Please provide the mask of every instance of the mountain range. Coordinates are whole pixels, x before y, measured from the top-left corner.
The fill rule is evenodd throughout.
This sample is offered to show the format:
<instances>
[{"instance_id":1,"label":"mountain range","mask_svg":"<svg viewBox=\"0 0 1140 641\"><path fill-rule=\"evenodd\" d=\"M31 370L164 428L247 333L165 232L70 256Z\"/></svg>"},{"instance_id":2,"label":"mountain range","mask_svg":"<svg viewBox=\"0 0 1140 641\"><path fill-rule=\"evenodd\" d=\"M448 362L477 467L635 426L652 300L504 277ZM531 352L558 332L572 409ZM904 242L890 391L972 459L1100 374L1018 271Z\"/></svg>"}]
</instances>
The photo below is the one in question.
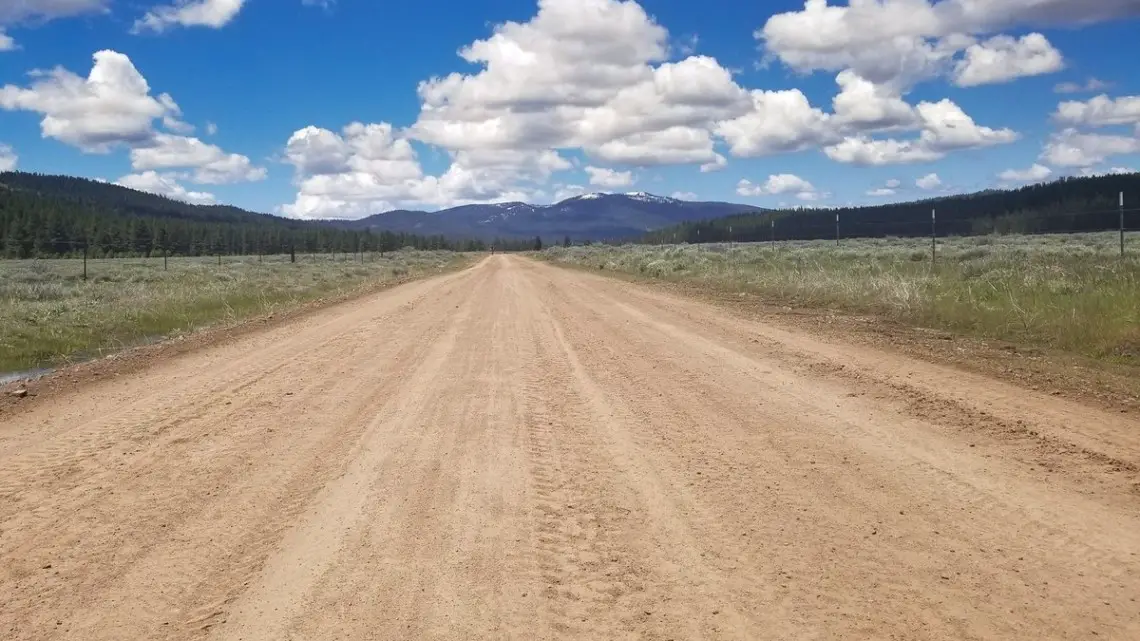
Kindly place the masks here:
<instances>
[{"instance_id":1,"label":"mountain range","mask_svg":"<svg viewBox=\"0 0 1140 641\"><path fill-rule=\"evenodd\" d=\"M435 212L393 211L358 220L305 221L252 212L226 205L195 205L84 178L12 172L0 173L0 257L15 258L90 255L205 255L382 251L404 247L480 250L493 243L502 248L530 248L537 235L548 245L569 237L574 241L622 240L665 242L755 241L846 237L939 236L1002 233L1056 233L1110 230L1140 230L1140 173L1061 178L1051 183L968 194L945 194L922 200L873 206L775 211L723 202L692 202L640 192L620 194L584 194L550 205L511 203L462 206ZM1125 206L1121 212L1119 195L1124 194Z\"/></svg>"},{"instance_id":2,"label":"mountain range","mask_svg":"<svg viewBox=\"0 0 1140 641\"><path fill-rule=\"evenodd\" d=\"M228 205L195 205L116 185L77 177L8 172L0 174L0 208L14 206L13 196L19 194L25 206L31 206L30 197L50 209L73 210L77 216L124 216L215 223L287 227L292 230L322 228L351 232L387 232L425 237L439 236L454 240L534 239L537 235L551 242L570 236L576 242L641 238L646 232L685 223L733 215L762 213L768 210L757 207L723 202L692 202L640 192L618 194L592 193L576 196L551 205L538 205L519 202L465 205L432 212L401 210L375 214L359 220L297 220L248 211Z\"/></svg>"},{"instance_id":3,"label":"mountain range","mask_svg":"<svg viewBox=\"0 0 1140 641\"><path fill-rule=\"evenodd\" d=\"M553 240L569 236L575 240L598 240L639 238L647 232L683 223L740 214L760 213L768 210L759 207L721 202L692 202L640 192L625 193L592 193L576 196L551 205L536 205L519 202L468 205L431 212L400 210L377 214L356 221L325 221L331 225L348 230L374 230L488 240L496 238L529 238L537 236Z\"/></svg>"}]
</instances>

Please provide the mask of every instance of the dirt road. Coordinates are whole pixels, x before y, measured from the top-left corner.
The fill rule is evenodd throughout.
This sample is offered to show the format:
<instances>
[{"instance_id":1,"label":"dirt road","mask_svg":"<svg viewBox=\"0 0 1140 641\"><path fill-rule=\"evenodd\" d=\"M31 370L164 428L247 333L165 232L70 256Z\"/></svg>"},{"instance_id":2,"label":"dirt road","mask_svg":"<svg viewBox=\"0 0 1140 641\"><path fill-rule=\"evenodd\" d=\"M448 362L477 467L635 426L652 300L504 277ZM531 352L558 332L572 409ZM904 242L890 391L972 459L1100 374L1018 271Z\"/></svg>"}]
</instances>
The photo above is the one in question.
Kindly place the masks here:
<instances>
[{"instance_id":1,"label":"dirt road","mask_svg":"<svg viewBox=\"0 0 1140 641\"><path fill-rule=\"evenodd\" d=\"M414 283L314 314L305 319L40 402L0 422L0 638L97 640L616 639L1140 639L1140 421L921 361L748 320L650 288L497 255L464 272Z\"/></svg>"}]
</instances>

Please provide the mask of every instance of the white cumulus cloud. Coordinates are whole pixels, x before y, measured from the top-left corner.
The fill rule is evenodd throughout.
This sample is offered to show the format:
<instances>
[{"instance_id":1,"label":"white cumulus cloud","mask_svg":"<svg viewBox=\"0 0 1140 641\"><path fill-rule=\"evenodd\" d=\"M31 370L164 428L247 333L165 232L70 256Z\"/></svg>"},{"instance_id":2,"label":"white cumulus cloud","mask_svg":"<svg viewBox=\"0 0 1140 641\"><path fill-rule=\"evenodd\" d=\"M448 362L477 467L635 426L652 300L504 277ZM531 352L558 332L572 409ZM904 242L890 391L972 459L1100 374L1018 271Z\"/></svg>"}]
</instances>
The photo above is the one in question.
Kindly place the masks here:
<instances>
[{"instance_id":1,"label":"white cumulus cloud","mask_svg":"<svg viewBox=\"0 0 1140 641\"><path fill-rule=\"evenodd\" d=\"M533 184L544 181L556 172L570 169L572 164L553 150L526 152L506 149L459 150L451 154L452 164L441 176L426 175L409 140L399 135L389 123L372 124L352 123L338 133L311 126L295 132L286 145L284 157L296 169L295 182L300 189L294 202L282 207L283 214L299 218L358 218L409 205L452 206L463 204L527 200L539 195Z\"/></svg>"},{"instance_id":2,"label":"white cumulus cloud","mask_svg":"<svg viewBox=\"0 0 1140 641\"><path fill-rule=\"evenodd\" d=\"M1075 26L1140 15L1140 4L1132 0L943 0L852 0L847 4L832 4L827 0L806 0L803 10L773 15L755 35L762 42L768 55L801 72L850 69L873 82L903 86L938 75L953 73L956 55L977 43L977 36L996 34L1005 29L1031 25ZM1041 63L1033 63L1027 69L1041 68Z\"/></svg>"},{"instance_id":3,"label":"white cumulus cloud","mask_svg":"<svg viewBox=\"0 0 1140 641\"><path fill-rule=\"evenodd\" d=\"M724 169L727 165L727 160L725 157L718 153L711 162L700 165L700 173L706 173L716 172Z\"/></svg>"},{"instance_id":4,"label":"white cumulus cloud","mask_svg":"<svg viewBox=\"0 0 1140 641\"><path fill-rule=\"evenodd\" d=\"M177 0L174 4L155 7L134 23L132 32L137 33L149 31L159 33L176 26L187 27L200 27L220 28L234 19L243 7L245 0Z\"/></svg>"},{"instance_id":5,"label":"white cumulus cloud","mask_svg":"<svg viewBox=\"0 0 1140 641\"><path fill-rule=\"evenodd\" d=\"M1040 182L1046 179L1053 174L1053 171L1049 168L1040 164L1035 164L1029 168L1024 170L1016 170L1012 169L1004 171L999 174L999 179L1004 182L1009 183L1021 183Z\"/></svg>"},{"instance_id":6,"label":"white cumulus cloud","mask_svg":"<svg viewBox=\"0 0 1140 641\"><path fill-rule=\"evenodd\" d=\"M863 131L912 128L920 122L918 115L913 107L904 101L894 88L884 85L877 85L861 77L851 70L846 70L837 75L836 81L842 90L833 100L835 120L838 125Z\"/></svg>"},{"instance_id":7,"label":"white cumulus cloud","mask_svg":"<svg viewBox=\"0 0 1140 641\"><path fill-rule=\"evenodd\" d=\"M557 148L579 148L600 161L641 165L694 163L715 167L720 163L710 131L714 122L743 114L749 107L749 94L734 82L731 73L708 56L694 56L668 63L668 33L635 2L614 0L540 0L538 13L528 22L508 22L496 26L492 36L459 50L462 58L483 68L476 73L433 78L420 84L421 114L409 132L412 137L452 151L489 148L534 151Z\"/></svg>"},{"instance_id":8,"label":"white cumulus cloud","mask_svg":"<svg viewBox=\"0 0 1140 641\"><path fill-rule=\"evenodd\" d=\"M876 85L850 71L843 71L835 78L841 90L834 99L834 113L827 113L812 106L800 90L774 91L752 91L753 109L745 115L718 124L715 133L727 142L732 155L752 157L823 147L826 154L838 162L871 165L936 161L953 151L1007 143L1017 139L1017 134L1009 129L995 129L979 125L952 101L923 102L913 106L905 102L896 90L886 85ZM916 140L874 139L871 133L918 131L920 136Z\"/></svg>"},{"instance_id":9,"label":"white cumulus cloud","mask_svg":"<svg viewBox=\"0 0 1140 641\"><path fill-rule=\"evenodd\" d=\"M1110 98L1106 95L1101 95L1086 101L1070 101L1061 103L1054 115L1054 119L1063 124L1077 126L1101 127L1116 125L1131 125L1140 123L1140 96L1127 96L1116 98Z\"/></svg>"},{"instance_id":10,"label":"white cumulus cloud","mask_svg":"<svg viewBox=\"0 0 1140 641\"><path fill-rule=\"evenodd\" d=\"M177 182L177 174L160 174L154 171L149 171L141 173L126 175L117 180L115 184L140 191L151 193L193 204L216 204L215 195L205 192L190 191Z\"/></svg>"},{"instance_id":11,"label":"white cumulus cloud","mask_svg":"<svg viewBox=\"0 0 1140 641\"><path fill-rule=\"evenodd\" d=\"M1053 73L1065 67L1062 54L1040 33L1031 33L1019 39L1003 35L972 45L966 49L965 56L955 67L954 78L956 85L965 87L1008 82L1016 78Z\"/></svg>"},{"instance_id":12,"label":"white cumulus cloud","mask_svg":"<svg viewBox=\"0 0 1140 641\"><path fill-rule=\"evenodd\" d=\"M738 118L723 121L716 125L715 132L729 144L732 154L739 157L753 157L804 150L832 142L836 137L835 129L831 122L831 116L811 106L806 96L798 89L779 91L764 91L758 90L751 92L752 109Z\"/></svg>"},{"instance_id":13,"label":"white cumulus cloud","mask_svg":"<svg viewBox=\"0 0 1140 641\"><path fill-rule=\"evenodd\" d=\"M825 152L829 158L842 163L869 166L929 162L943 158L943 153L930 149L920 141L886 139L880 140L872 139L866 136L847 137L843 142L825 148Z\"/></svg>"},{"instance_id":14,"label":"white cumulus cloud","mask_svg":"<svg viewBox=\"0 0 1140 641\"><path fill-rule=\"evenodd\" d=\"M1089 167L1100 164L1114 156L1140 153L1140 138L1126 136L1083 133L1073 128L1068 128L1053 135L1045 146L1040 159L1050 164L1062 167Z\"/></svg>"},{"instance_id":15,"label":"white cumulus cloud","mask_svg":"<svg viewBox=\"0 0 1140 641\"><path fill-rule=\"evenodd\" d=\"M554 185L555 191L553 199L553 202L560 202L584 194L586 190L584 186L571 184L557 184Z\"/></svg>"},{"instance_id":16,"label":"white cumulus cloud","mask_svg":"<svg viewBox=\"0 0 1140 641\"><path fill-rule=\"evenodd\" d=\"M16 169L18 162L18 157L13 148L6 144L0 143L0 172L14 171Z\"/></svg>"},{"instance_id":17,"label":"white cumulus cloud","mask_svg":"<svg viewBox=\"0 0 1140 641\"><path fill-rule=\"evenodd\" d=\"M184 178L198 183L215 184L260 180L266 177L266 169L254 166L248 157L224 152L221 148L178 133L188 133L194 128L181 120L182 112L175 100L167 93L152 96L149 84L126 55L107 50L94 53L94 64L86 79L63 68L32 72L29 87L0 86L0 109L23 110L42 114L41 128L43 136L57 139L89 153L108 153L117 148L129 148L133 169L146 179L151 188L169 194L177 192L168 185L170 176L145 173L150 170L181 169L189 172ZM160 121L170 133L156 131L155 122Z\"/></svg>"},{"instance_id":18,"label":"white cumulus cloud","mask_svg":"<svg viewBox=\"0 0 1140 641\"><path fill-rule=\"evenodd\" d=\"M963 149L978 148L1009 143L1017 140L1018 134L1008 129L994 129L979 125L952 101L945 99L936 103L924 102L915 107L923 128L918 138L910 140L874 139L864 135L850 136L839 143L825 148L825 152L831 159L842 163L862 165L882 165L927 162L943 158L950 152Z\"/></svg>"},{"instance_id":19,"label":"white cumulus cloud","mask_svg":"<svg viewBox=\"0 0 1140 641\"><path fill-rule=\"evenodd\" d=\"M1055 85L1054 92L1061 94L1088 93L1103 91L1112 87L1111 83L1100 80L1094 77L1090 77L1085 83L1063 82Z\"/></svg>"},{"instance_id":20,"label":"white cumulus cloud","mask_svg":"<svg viewBox=\"0 0 1140 641\"><path fill-rule=\"evenodd\" d=\"M117 52L107 50L94 53L94 66L86 79L62 68L32 72L32 83L27 89L8 84L0 89L0 109L38 112L44 116L41 125L43 136L57 139L90 152L105 153L118 144L129 145L147 141L153 136L153 121L166 116L177 117L179 113L177 106L169 96L151 97L149 85L127 56Z\"/></svg>"},{"instance_id":21,"label":"white cumulus cloud","mask_svg":"<svg viewBox=\"0 0 1140 641\"><path fill-rule=\"evenodd\" d=\"M584 168L589 177L589 184L610 189L630 186L635 182L631 171L620 172L612 169L588 166Z\"/></svg>"},{"instance_id":22,"label":"white cumulus cloud","mask_svg":"<svg viewBox=\"0 0 1140 641\"><path fill-rule=\"evenodd\" d=\"M181 168L194 170L194 182L205 184L222 184L263 180L267 174L266 169L254 166L247 156L227 153L217 146L205 143L197 138L158 133L150 144L132 149L131 154L132 166L136 171Z\"/></svg>"},{"instance_id":23,"label":"white cumulus cloud","mask_svg":"<svg viewBox=\"0 0 1140 641\"><path fill-rule=\"evenodd\" d=\"M924 190L934 190L942 186L942 179L935 173L930 173L916 180L916 186Z\"/></svg>"},{"instance_id":24,"label":"white cumulus cloud","mask_svg":"<svg viewBox=\"0 0 1140 641\"><path fill-rule=\"evenodd\" d=\"M738 182L736 191L739 196L754 197L769 195L794 194L796 198L805 201L813 201L825 197L812 183L794 174L779 174L770 176L763 184L755 184L745 178Z\"/></svg>"}]
</instances>

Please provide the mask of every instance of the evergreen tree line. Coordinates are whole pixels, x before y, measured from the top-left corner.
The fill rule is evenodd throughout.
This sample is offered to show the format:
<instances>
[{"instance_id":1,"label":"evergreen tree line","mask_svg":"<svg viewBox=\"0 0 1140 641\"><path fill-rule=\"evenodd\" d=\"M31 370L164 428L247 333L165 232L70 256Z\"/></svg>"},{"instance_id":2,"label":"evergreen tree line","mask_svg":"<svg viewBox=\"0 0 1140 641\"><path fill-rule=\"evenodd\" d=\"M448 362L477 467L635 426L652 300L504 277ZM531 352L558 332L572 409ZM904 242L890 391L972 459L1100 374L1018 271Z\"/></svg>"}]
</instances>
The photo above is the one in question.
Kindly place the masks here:
<instances>
[{"instance_id":1,"label":"evergreen tree line","mask_svg":"<svg viewBox=\"0 0 1140 641\"><path fill-rule=\"evenodd\" d=\"M0 257L14 259L87 256L93 257L186 256L378 252L388 252L407 247L430 250L486 251L490 243L480 240L461 240L375 230L344 230L327 223L295 221L224 206L198 206L84 179L17 173L0 174ZM494 247L506 251L532 249L532 241L522 240L493 241Z\"/></svg>"},{"instance_id":2,"label":"evergreen tree line","mask_svg":"<svg viewBox=\"0 0 1140 641\"><path fill-rule=\"evenodd\" d=\"M736 215L712 220L686 223L648 233L641 241L648 243L761 242L766 241L853 238L985 235L993 233L1012 234L1066 233L1117 230L1120 225L1119 193L1125 193L1125 229L1140 229L1140 173L1134 174L1060 179L1052 183L1005 191L988 191L967 195L928 199L923 201L866 207L780 210Z\"/></svg>"}]
</instances>

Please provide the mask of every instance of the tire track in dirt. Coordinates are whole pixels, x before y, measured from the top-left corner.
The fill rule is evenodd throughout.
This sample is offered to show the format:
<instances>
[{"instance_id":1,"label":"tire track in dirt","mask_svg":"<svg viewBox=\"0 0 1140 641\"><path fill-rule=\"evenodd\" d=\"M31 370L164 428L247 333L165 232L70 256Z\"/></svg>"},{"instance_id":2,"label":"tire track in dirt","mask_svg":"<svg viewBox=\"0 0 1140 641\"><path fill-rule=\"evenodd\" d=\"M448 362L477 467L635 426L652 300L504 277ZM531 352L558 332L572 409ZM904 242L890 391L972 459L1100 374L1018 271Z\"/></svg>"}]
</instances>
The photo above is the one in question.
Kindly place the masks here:
<instances>
[{"instance_id":1,"label":"tire track in dirt","mask_svg":"<svg viewBox=\"0 0 1140 641\"><path fill-rule=\"evenodd\" d=\"M292 615L302 610L314 587L329 570L341 551L345 537L363 521L371 496L365 489L401 450L388 448L393 433L406 431L425 409L430 400L423 392L437 387L444 367L455 348L459 330L470 313L470 299L466 299L458 312L448 318L448 329L397 384L369 422L359 442L348 455L351 462L343 473L323 488L306 515L279 544L280 549L262 571L257 583L248 590L226 629L226 636L248 641L281 639L293 622Z\"/></svg>"}]
</instances>

